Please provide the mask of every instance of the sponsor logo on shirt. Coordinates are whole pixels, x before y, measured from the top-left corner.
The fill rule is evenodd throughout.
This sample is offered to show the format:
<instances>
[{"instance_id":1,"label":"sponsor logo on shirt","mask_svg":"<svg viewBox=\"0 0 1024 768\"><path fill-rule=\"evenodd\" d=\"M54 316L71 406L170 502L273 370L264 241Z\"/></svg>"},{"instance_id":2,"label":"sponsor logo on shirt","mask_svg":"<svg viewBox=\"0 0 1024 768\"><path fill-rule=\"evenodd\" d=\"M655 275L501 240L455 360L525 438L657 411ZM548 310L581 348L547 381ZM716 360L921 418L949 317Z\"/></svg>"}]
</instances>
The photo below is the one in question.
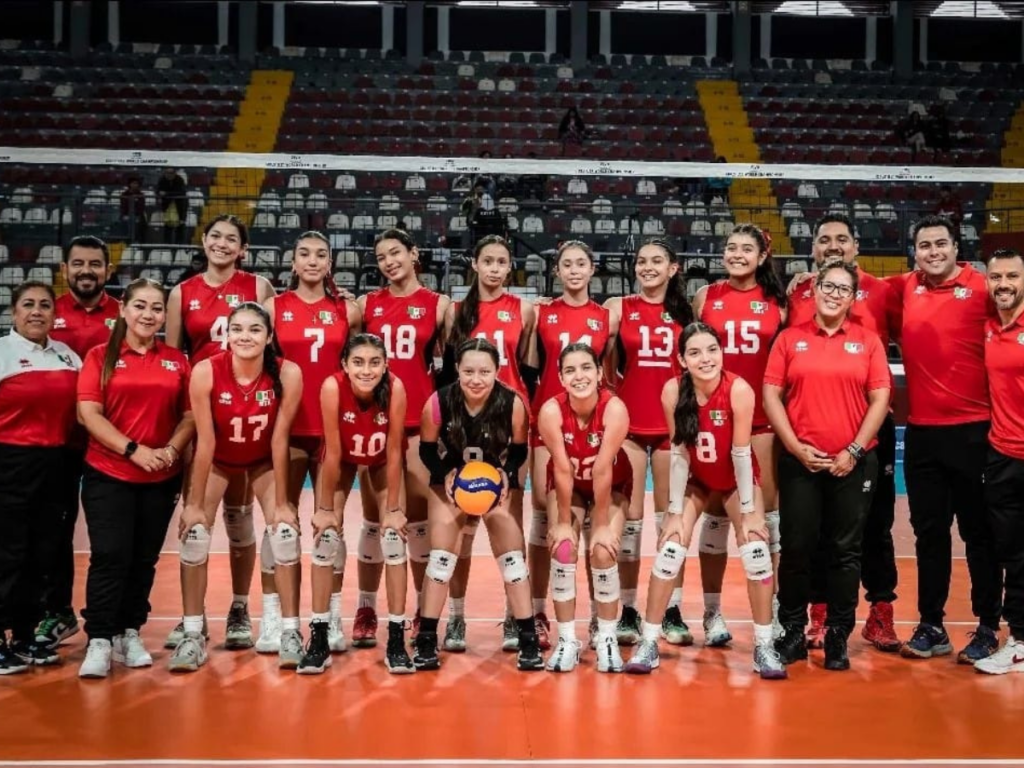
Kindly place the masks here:
<instances>
[{"instance_id":1,"label":"sponsor logo on shirt","mask_svg":"<svg viewBox=\"0 0 1024 768\"><path fill-rule=\"evenodd\" d=\"M292 322L294 319L294 314L290 311L285 311L282 315L282 320L286 322Z\"/></svg>"},{"instance_id":2,"label":"sponsor logo on shirt","mask_svg":"<svg viewBox=\"0 0 1024 768\"><path fill-rule=\"evenodd\" d=\"M343 415L343 421L350 424L355 423L356 419L356 414L351 411L346 411Z\"/></svg>"},{"instance_id":3,"label":"sponsor logo on shirt","mask_svg":"<svg viewBox=\"0 0 1024 768\"><path fill-rule=\"evenodd\" d=\"M334 313L326 310L321 310L318 315L320 322L325 325L333 325L334 321Z\"/></svg>"},{"instance_id":4,"label":"sponsor logo on shirt","mask_svg":"<svg viewBox=\"0 0 1024 768\"><path fill-rule=\"evenodd\" d=\"M852 342L847 342L844 344L844 348L847 353L854 354L858 354L862 353L864 349L864 345L860 343Z\"/></svg>"},{"instance_id":5,"label":"sponsor logo on shirt","mask_svg":"<svg viewBox=\"0 0 1024 768\"><path fill-rule=\"evenodd\" d=\"M115 369L125 369L127 368L127 364L125 363L123 359L118 359L115 365Z\"/></svg>"},{"instance_id":6,"label":"sponsor logo on shirt","mask_svg":"<svg viewBox=\"0 0 1024 768\"><path fill-rule=\"evenodd\" d=\"M547 314L547 324L556 324L558 321L558 314Z\"/></svg>"},{"instance_id":7,"label":"sponsor logo on shirt","mask_svg":"<svg viewBox=\"0 0 1024 768\"><path fill-rule=\"evenodd\" d=\"M32 364L30 360L22 358L23 359L19 359L19 366L24 369L31 368Z\"/></svg>"},{"instance_id":8,"label":"sponsor logo on shirt","mask_svg":"<svg viewBox=\"0 0 1024 768\"><path fill-rule=\"evenodd\" d=\"M230 392L222 392L219 397L219 404L229 406L232 404L232 396Z\"/></svg>"},{"instance_id":9,"label":"sponsor logo on shirt","mask_svg":"<svg viewBox=\"0 0 1024 768\"><path fill-rule=\"evenodd\" d=\"M229 294L224 297L225 301L229 307L234 308L238 306L241 302L241 297L237 294Z\"/></svg>"},{"instance_id":10,"label":"sponsor logo on shirt","mask_svg":"<svg viewBox=\"0 0 1024 768\"><path fill-rule=\"evenodd\" d=\"M255 393L256 403L262 407L269 407L273 400L273 390L260 390Z\"/></svg>"},{"instance_id":11,"label":"sponsor logo on shirt","mask_svg":"<svg viewBox=\"0 0 1024 768\"><path fill-rule=\"evenodd\" d=\"M167 370L173 372L178 372L180 369L180 364L176 361L166 360L162 360L161 363L162 367Z\"/></svg>"},{"instance_id":12,"label":"sponsor logo on shirt","mask_svg":"<svg viewBox=\"0 0 1024 768\"><path fill-rule=\"evenodd\" d=\"M61 317L56 317L54 323L54 329L65 329L67 326L67 322L65 318Z\"/></svg>"},{"instance_id":13,"label":"sponsor logo on shirt","mask_svg":"<svg viewBox=\"0 0 1024 768\"><path fill-rule=\"evenodd\" d=\"M794 346L794 352L804 352L808 351L809 347L808 343L802 340L796 342Z\"/></svg>"},{"instance_id":14,"label":"sponsor logo on shirt","mask_svg":"<svg viewBox=\"0 0 1024 768\"><path fill-rule=\"evenodd\" d=\"M502 310L497 312L497 320L504 322L511 322L512 316L510 312Z\"/></svg>"},{"instance_id":15,"label":"sponsor logo on shirt","mask_svg":"<svg viewBox=\"0 0 1024 768\"><path fill-rule=\"evenodd\" d=\"M388 423L388 416L383 413L378 413L374 418L374 423L377 425L383 425Z\"/></svg>"},{"instance_id":16,"label":"sponsor logo on shirt","mask_svg":"<svg viewBox=\"0 0 1024 768\"><path fill-rule=\"evenodd\" d=\"M415 320L420 319L426 316L426 307L418 307L408 306L407 309L407 313L410 318Z\"/></svg>"},{"instance_id":17,"label":"sponsor logo on shirt","mask_svg":"<svg viewBox=\"0 0 1024 768\"><path fill-rule=\"evenodd\" d=\"M377 317L382 317L384 313L384 312L383 308L378 306L374 308L373 314L372 316L376 318Z\"/></svg>"},{"instance_id":18,"label":"sponsor logo on shirt","mask_svg":"<svg viewBox=\"0 0 1024 768\"><path fill-rule=\"evenodd\" d=\"M198 311L201 307L201 303L198 299L194 299L189 301L189 311Z\"/></svg>"},{"instance_id":19,"label":"sponsor logo on shirt","mask_svg":"<svg viewBox=\"0 0 1024 768\"><path fill-rule=\"evenodd\" d=\"M715 300L712 305L712 309L718 311L724 310L724 301L720 300Z\"/></svg>"},{"instance_id":20,"label":"sponsor logo on shirt","mask_svg":"<svg viewBox=\"0 0 1024 768\"><path fill-rule=\"evenodd\" d=\"M116 320L113 318L108 318L103 322L107 328L112 330L116 324Z\"/></svg>"},{"instance_id":21,"label":"sponsor logo on shirt","mask_svg":"<svg viewBox=\"0 0 1024 768\"><path fill-rule=\"evenodd\" d=\"M766 313L769 305L765 302L757 301L750 301L750 307L754 314L762 315Z\"/></svg>"},{"instance_id":22,"label":"sponsor logo on shirt","mask_svg":"<svg viewBox=\"0 0 1024 768\"><path fill-rule=\"evenodd\" d=\"M872 480L865 480L863 484L862 489L863 493L870 493L872 488Z\"/></svg>"},{"instance_id":23,"label":"sponsor logo on shirt","mask_svg":"<svg viewBox=\"0 0 1024 768\"><path fill-rule=\"evenodd\" d=\"M956 287L953 292L953 296L955 299L962 300L969 298L973 294L973 290L969 288L965 287Z\"/></svg>"},{"instance_id":24,"label":"sponsor logo on shirt","mask_svg":"<svg viewBox=\"0 0 1024 768\"><path fill-rule=\"evenodd\" d=\"M715 426L723 426L727 419L727 413L722 410L710 410L709 416Z\"/></svg>"},{"instance_id":25,"label":"sponsor logo on shirt","mask_svg":"<svg viewBox=\"0 0 1024 768\"><path fill-rule=\"evenodd\" d=\"M587 327L593 331L597 331L601 330L602 326L602 321L595 319L591 318L587 320Z\"/></svg>"}]
</instances>

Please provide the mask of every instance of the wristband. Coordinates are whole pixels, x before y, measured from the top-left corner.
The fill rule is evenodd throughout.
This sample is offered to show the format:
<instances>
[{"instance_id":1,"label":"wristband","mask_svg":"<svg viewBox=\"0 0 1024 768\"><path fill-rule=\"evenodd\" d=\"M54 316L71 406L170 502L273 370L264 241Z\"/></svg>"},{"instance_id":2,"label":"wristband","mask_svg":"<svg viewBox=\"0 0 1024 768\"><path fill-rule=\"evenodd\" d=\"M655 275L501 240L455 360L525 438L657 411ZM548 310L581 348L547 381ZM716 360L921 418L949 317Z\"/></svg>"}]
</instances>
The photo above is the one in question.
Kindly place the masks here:
<instances>
[{"instance_id":1,"label":"wristband","mask_svg":"<svg viewBox=\"0 0 1024 768\"><path fill-rule=\"evenodd\" d=\"M864 449L860 445L853 441L846 449L849 454L853 457L856 462L862 459L865 453Z\"/></svg>"}]
</instances>

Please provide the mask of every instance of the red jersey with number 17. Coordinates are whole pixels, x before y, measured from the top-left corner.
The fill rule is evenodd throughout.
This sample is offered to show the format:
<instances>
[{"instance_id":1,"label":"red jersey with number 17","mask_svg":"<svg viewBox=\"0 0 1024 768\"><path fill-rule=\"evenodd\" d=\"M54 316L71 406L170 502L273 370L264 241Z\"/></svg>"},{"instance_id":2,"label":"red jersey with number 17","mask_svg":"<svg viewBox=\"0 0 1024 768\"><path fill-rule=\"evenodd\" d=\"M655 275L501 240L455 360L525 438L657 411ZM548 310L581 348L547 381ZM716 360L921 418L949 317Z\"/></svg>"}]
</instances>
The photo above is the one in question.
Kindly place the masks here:
<instances>
[{"instance_id":1,"label":"red jersey with number 17","mask_svg":"<svg viewBox=\"0 0 1024 768\"><path fill-rule=\"evenodd\" d=\"M344 301L335 301L327 296L308 304L293 291L287 291L274 299L274 327L277 340L284 358L293 362L301 369L303 380L302 399L291 429L291 434L297 436L322 436L323 430L320 402L320 392L323 382L340 368L340 358L349 334L348 318Z\"/></svg>"},{"instance_id":2,"label":"red jersey with number 17","mask_svg":"<svg viewBox=\"0 0 1024 768\"><path fill-rule=\"evenodd\" d=\"M496 299L488 301L481 300L478 305L478 321L470 335L474 337L487 339L498 348L500 362L497 379L513 389L523 400L524 406L530 402L519 368L519 345L523 330L522 302L519 296L511 293L505 293Z\"/></svg>"},{"instance_id":3,"label":"red jersey with number 17","mask_svg":"<svg viewBox=\"0 0 1024 768\"><path fill-rule=\"evenodd\" d=\"M542 370L539 383L532 404L532 410L535 417L545 402L564 391L559 379L558 359L560 354L569 344L582 342L591 347L600 359L607 345L609 334L609 311L592 300L583 305L576 306L568 304L563 298L558 298L548 304L537 307L537 341L542 354Z\"/></svg>"},{"instance_id":4,"label":"red jersey with number 17","mask_svg":"<svg viewBox=\"0 0 1024 768\"><path fill-rule=\"evenodd\" d=\"M423 287L407 296L396 296L386 287L366 295L363 322L365 330L382 338L387 349L389 370L402 381L406 388L408 406L405 427L418 429L422 412L428 398L436 389L433 367L433 358L437 335L437 308L440 295Z\"/></svg>"},{"instance_id":5,"label":"red jersey with number 17","mask_svg":"<svg viewBox=\"0 0 1024 768\"><path fill-rule=\"evenodd\" d=\"M616 394L623 400L630 415L630 433L640 435L665 435L669 432L661 405L661 393L665 383L681 373L678 362L678 341L683 329L665 309L664 304L647 302L636 294L622 298L618 342L623 377Z\"/></svg>"},{"instance_id":6,"label":"red jersey with number 17","mask_svg":"<svg viewBox=\"0 0 1024 768\"><path fill-rule=\"evenodd\" d=\"M271 439L280 403L273 389L273 380L263 371L257 381L244 387L237 382L232 367L232 352L226 352L211 357L212 377L211 405L215 437L214 463L218 466L236 469L256 466L271 460Z\"/></svg>"},{"instance_id":7,"label":"red jersey with number 17","mask_svg":"<svg viewBox=\"0 0 1024 768\"><path fill-rule=\"evenodd\" d=\"M182 330L187 340L192 365L227 349L227 321L232 309L242 303L257 301L257 281L255 275L238 270L223 285L213 286L207 283L203 274L197 275L180 284Z\"/></svg>"},{"instance_id":8,"label":"red jersey with number 17","mask_svg":"<svg viewBox=\"0 0 1024 768\"><path fill-rule=\"evenodd\" d=\"M614 396L609 390L602 388L598 390L598 403L587 424L581 426L578 417L571 407L568 393L564 391L554 397L560 408L562 417L562 431L566 451L574 470L573 487L577 492L593 495L593 465L599 453L604 436L605 426L604 414L608 403ZM632 484L632 469L629 458L621 446L615 457L612 472L612 488L622 490ZM549 460L547 471L548 492L554 489L553 461ZM629 490L623 494L629 496Z\"/></svg>"},{"instance_id":9,"label":"red jersey with number 17","mask_svg":"<svg viewBox=\"0 0 1024 768\"><path fill-rule=\"evenodd\" d=\"M709 491L730 492L736 487L735 471L731 454L733 439L733 416L731 400L731 393L734 383L739 377L732 373L723 370L721 381L706 403L698 408L698 434L695 446L689 446L690 479ZM752 454L755 484L759 485L759 469L756 457Z\"/></svg>"},{"instance_id":10,"label":"red jersey with number 17","mask_svg":"<svg viewBox=\"0 0 1024 768\"><path fill-rule=\"evenodd\" d=\"M352 388L350 378L343 372L332 374L339 388L339 425L343 463L372 467L384 465L387 459L386 448L389 425L389 415L380 409L375 400L365 404L357 398ZM394 374L388 374L392 387L395 380Z\"/></svg>"}]
</instances>

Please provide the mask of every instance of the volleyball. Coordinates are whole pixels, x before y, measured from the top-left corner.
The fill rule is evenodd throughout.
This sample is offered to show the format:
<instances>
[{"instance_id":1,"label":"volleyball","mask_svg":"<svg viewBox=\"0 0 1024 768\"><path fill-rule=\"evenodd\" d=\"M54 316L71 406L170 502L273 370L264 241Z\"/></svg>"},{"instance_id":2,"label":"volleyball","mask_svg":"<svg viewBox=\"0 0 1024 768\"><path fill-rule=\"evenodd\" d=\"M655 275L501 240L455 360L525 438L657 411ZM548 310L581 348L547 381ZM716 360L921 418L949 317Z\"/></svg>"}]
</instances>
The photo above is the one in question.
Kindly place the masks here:
<instances>
[{"instance_id":1,"label":"volleyball","mask_svg":"<svg viewBox=\"0 0 1024 768\"><path fill-rule=\"evenodd\" d=\"M503 480L497 468L483 461L471 461L464 465L455 475L452 496L457 507L468 515L483 516L497 505L501 497L503 489Z\"/></svg>"}]
</instances>

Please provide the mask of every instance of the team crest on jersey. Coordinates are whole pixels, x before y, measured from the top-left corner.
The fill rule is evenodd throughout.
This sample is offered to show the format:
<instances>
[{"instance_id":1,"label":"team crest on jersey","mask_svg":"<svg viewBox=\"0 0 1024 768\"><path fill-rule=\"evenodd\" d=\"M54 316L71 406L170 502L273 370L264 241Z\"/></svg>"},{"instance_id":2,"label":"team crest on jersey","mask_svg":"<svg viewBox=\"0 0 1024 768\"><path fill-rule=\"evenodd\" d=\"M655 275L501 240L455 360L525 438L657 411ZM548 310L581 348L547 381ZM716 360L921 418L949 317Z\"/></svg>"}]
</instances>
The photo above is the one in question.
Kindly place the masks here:
<instances>
[{"instance_id":1,"label":"team crest on jersey","mask_svg":"<svg viewBox=\"0 0 1024 768\"><path fill-rule=\"evenodd\" d=\"M601 439L599 434L595 433L589 433L587 437L587 442L590 447L596 447L600 445Z\"/></svg>"},{"instance_id":2,"label":"team crest on jersey","mask_svg":"<svg viewBox=\"0 0 1024 768\"><path fill-rule=\"evenodd\" d=\"M587 327L591 330L595 331L599 331L602 327L602 323L598 320L590 317L587 321Z\"/></svg>"},{"instance_id":3,"label":"team crest on jersey","mask_svg":"<svg viewBox=\"0 0 1024 768\"><path fill-rule=\"evenodd\" d=\"M973 294L973 290L969 288L963 287L956 287L953 292L953 296L955 299L962 300L969 298Z\"/></svg>"},{"instance_id":4,"label":"team crest on jersey","mask_svg":"<svg viewBox=\"0 0 1024 768\"><path fill-rule=\"evenodd\" d=\"M162 360L161 364L163 368L171 372L177 372L180 370L180 366L177 361L167 360Z\"/></svg>"},{"instance_id":5,"label":"team crest on jersey","mask_svg":"<svg viewBox=\"0 0 1024 768\"><path fill-rule=\"evenodd\" d=\"M670 313L664 310L661 314L661 318L664 322L669 323L667 322L672 322L672 317Z\"/></svg>"},{"instance_id":6,"label":"team crest on jersey","mask_svg":"<svg viewBox=\"0 0 1024 768\"><path fill-rule=\"evenodd\" d=\"M920 285L915 288L914 293L916 295L920 295L924 294L927 290L926 286Z\"/></svg>"},{"instance_id":7,"label":"team crest on jersey","mask_svg":"<svg viewBox=\"0 0 1024 768\"><path fill-rule=\"evenodd\" d=\"M801 298L809 300L809 299L813 298L813 289L809 288L802 293Z\"/></svg>"},{"instance_id":8,"label":"team crest on jersey","mask_svg":"<svg viewBox=\"0 0 1024 768\"><path fill-rule=\"evenodd\" d=\"M854 354L861 354L864 350L864 345L860 343L852 342L847 342L844 344L844 348L847 353Z\"/></svg>"},{"instance_id":9,"label":"team crest on jersey","mask_svg":"<svg viewBox=\"0 0 1024 768\"><path fill-rule=\"evenodd\" d=\"M504 322L511 322L512 316L510 312L501 310L497 312L497 320Z\"/></svg>"},{"instance_id":10,"label":"team crest on jersey","mask_svg":"<svg viewBox=\"0 0 1024 768\"><path fill-rule=\"evenodd\" d=\"M410 318L416 320L426 317L426 307L418 307L408 306L407 309L407 313Z\"/></svg>"},{"instance_id":11,"label":"team crest on jersey","mask_svg":"<svg viewBox=\"0 0 1024 768\"><path fill-rule=\"evenodd\" d=\"M1021 345L1024 345L1024 333L1020 333L1017 337L1017 343Z\"/></svg>"},{"instance_id":12,"label":"team crest on jersey","mask_svg":"<svg viewBox=\"0 0 1024 768\"><path fill-rule=\"evenodd\" d=\"M762 315L766 313L769 305L765 302L757 301L750 301L750 307L754 314Z\"/></svg>"},{"instance_id":13,"label":"team crest on jersey","mask_svg":"<svg viewBox=\"0 0 1024 768\"><path fill-rule=\"evenodd\" d=\"M723 426L727 419L727 415L725 411L721 410L710 410L709 416L715 426Z\"/></svg>"},{"instance_id":14,"label":"team crest on jersey","mask_svg":"<svg viewBox=\"0 0 1024 768\"><path fill-rule=\"evenodd\" d=\"M269 407L273 400L273 390L259 390L255 394L256 403L262 407Z\"/></svg>"},{"instance_id":15,"label":"team crest on jersey","mask_svg":"<svg viewBox=\"0 0 1024 768\"><path fill-rule=\"evenodd\" d=\"M375 307L372 316L376 318L377 317L382 317L384 313L383 307Z\"/></svg>"},{"instance_id":16,"label":"team crest on jersey","mask_svg":"<svg viewBox=\"0 0 1024 768\"><path fill-rule=\"evenodd\" d=\"M201 303L198 299L194 299L189 301L189 311L198 311L201 307Z\"/></svg>"},{"instance_id":17,"label":"team crest on jersey","mask_svg":"<svg viewBox=\"0 0 1024 768\"><path fill-rule=\"evenodd\" d=\"M856 293L856 301L864 301L869 297L869 292L865 290L858 290Z\"/></svg>"},{"instance_id":18,"label":"team crest on jersey","mask_svg":"<svg viewBox=\"0 0 1024 768\"><path fill-rule=\"evenodd\" d=\"M632 321L639 321L640 319L640 313L638 312L631 312L629 315L629 320Z\"/></svg>"},{"instance_id":19,"label":"team crest on jersey","mask_svg":"<svg viewBox=\"0 0 1024 768\"><path fill-rule=\"evenodd\" d=\"M65 329L67 326L67 322L65 318L61 317L57 317L54 321L54 329Z\"/></svg>"},{"instance_id":20,"label":"team crest on jersey","mask_svg":"<svg viewBox=\"0 0 1024 768\"><path fill-rule=\"evenodd\" d=\"M286 322L292 322L294 319L294 314L290 311L286 311L282 313L282 320Z\"/></svg>"},{"instance_id":21,"label":"team crest on jersey","mask_svg":"<svg viewBox=\"0 0 1024 768\"><path fill-rule=\"evenodd\" d=\"M232 404L232 396L230 392L222 392L219 397L219 404L229 406Z\"/></svg>"},{"instance_id":22,"label":"team crest on jersey","mask_svg":"<svg viewBox=\"0 0 1024 768\"><path fill-rule=\"evenodd\" d=\"M73 367L73 363L72 358L68 355L62 353L57 355L58 359L62 362L68 367Z\"/></svg>"},{"instance_id":23,"label":"team crest on jersey","mask_svg":"<svg viewBox=\"0 0 1024 768\"><path fill-rule=\"evenodd\" d=\"M794 350L797 352L805 352L810 348L807 342L802 340L797 342L794 346Z\"/></svg>"},{"instance_id":24,"label":"team crest on jersey","mask_svg":"<svg viewBox=\"0 0 1024 768\"><path fill-rule=\"evenodd\" d=\"M229 307L234 308L238 306L241 302L241 297L236 294L229 294L224 297L225 301Z\"/></svg>"},{"instance_id":25,"label":"team crest on jersey","mask_svg":"<svg viewBox=\"0 0 1024 768\"><path fill-rule=\"evenodd\" d=\"M547 324L556 324L558 321L558 315L553 313L547 315Z\"/></svg>"},{"instance_id":26,"label":"team crest on jersey","mask_svg":"<svg viewBox=\"0 0 1024 768\"><path fill-rule=\"evenodd\" d=\"M356 414L351 411L346 411L343 415L343 420L345 423L354 424L356 420Z\"/></svg>"},{"instance_id":27,"label":"team crest on jersey","mask_svg":"<svg viewBox=\"0 0 1024 768\"><path fill-rule=\"evenodd\" d=\"M332 312L325 310L320 310L318 317L321 323L325 325L333 325L334 321L334 315Z\"/></svg>"},{"instance_id":28,"label":"team crest on jersey","mask_svg":"<svg viewBox=\"0 0 1024 768\"><path fill-rule=\"evenodd\" d=\"M712 304L712 310L719 311L724 310L724 301L720 300L715 300Z\"/></svg>"},{"instance_id":29,"label":"team crest on jersey","mask_svg":"<svg viewBox=\"0 0 1024 768\"><path fill-rule=\"evenodd\" d=\"M388 423L388 416L383 413L378 413L374 418L374 424L379 425L383 425Z\"/></svg>"},{"instance_id":30,"label":"team crest on jersey","mask_svg":"<svg viewBox=\"0 0 1024 768\"><path fill-rule=\"evenodd\" d=\"M113 329L116 322L117 321L113 318L107 318L105 321L105 326L109 329Z\"/></svg>"}]
</instances>

